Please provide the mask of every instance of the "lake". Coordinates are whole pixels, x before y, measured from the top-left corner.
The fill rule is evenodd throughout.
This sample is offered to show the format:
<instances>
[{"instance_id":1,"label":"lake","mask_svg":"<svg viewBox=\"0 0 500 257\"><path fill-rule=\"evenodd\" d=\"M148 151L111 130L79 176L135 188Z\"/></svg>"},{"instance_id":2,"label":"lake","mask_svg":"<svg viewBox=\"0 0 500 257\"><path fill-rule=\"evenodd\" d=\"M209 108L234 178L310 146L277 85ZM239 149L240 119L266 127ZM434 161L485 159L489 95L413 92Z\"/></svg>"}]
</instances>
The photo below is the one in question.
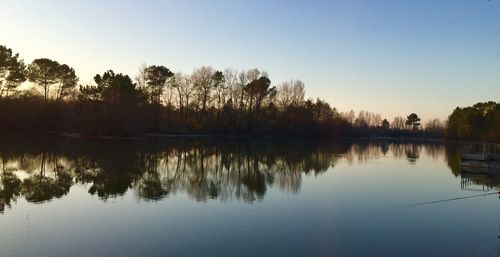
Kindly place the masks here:
<instances>
[{"instance_id":1,"label":"lake","mask_svg":"<svg viewBox=\"0 0 500 257\"><path fill-rule=\"evenodd\" d=\"M0 136L0 257L108 256L497 256L500 252L500 200L497 194L500 178L494 174L474 174L459 168L460 146L455 144L375 142L365 141L294 139L152 139L131 141L79 140L56 137L12 136ZM467 196L479 196L425 204L421 203L457 198Z\"/></svg>"}]
</instances>

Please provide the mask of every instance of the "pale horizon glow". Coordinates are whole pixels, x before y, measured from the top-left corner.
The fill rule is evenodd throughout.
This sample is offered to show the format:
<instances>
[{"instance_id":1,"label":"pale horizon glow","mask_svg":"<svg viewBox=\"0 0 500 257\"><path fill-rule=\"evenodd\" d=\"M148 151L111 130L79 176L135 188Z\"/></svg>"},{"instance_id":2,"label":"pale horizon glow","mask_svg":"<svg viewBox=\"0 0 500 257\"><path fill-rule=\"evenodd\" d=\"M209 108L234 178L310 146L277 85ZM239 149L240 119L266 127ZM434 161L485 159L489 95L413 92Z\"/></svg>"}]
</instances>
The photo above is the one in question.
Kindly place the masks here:
<instances>
[{"instance_id":1,"label":"pale horizon glow","mask_svg":"<svg viewBox=\"0 0 500 257\"><path fill-rule=\"evenodd\" d=\"M364 110L381 114L390 121L396 116L405 116L414 111L425 121L432 118L446 119L456 106L466 106L485 101L500 101L500 0L414 1L282 1L204 1L200 0L168 1L61 1L0 0L0 43L14 50L28 63L37 58L47 57L74 67L82 85L92 83L93 76L109 69L134 77L141 63L163 65L175 72L191 73L196 67L209 66L219 70L229 67L239 70L254 68L267 71L274 86L288 79L300 79L306 84L306 98L322 98L342 112Z\"/></svg>"}]
</instances>

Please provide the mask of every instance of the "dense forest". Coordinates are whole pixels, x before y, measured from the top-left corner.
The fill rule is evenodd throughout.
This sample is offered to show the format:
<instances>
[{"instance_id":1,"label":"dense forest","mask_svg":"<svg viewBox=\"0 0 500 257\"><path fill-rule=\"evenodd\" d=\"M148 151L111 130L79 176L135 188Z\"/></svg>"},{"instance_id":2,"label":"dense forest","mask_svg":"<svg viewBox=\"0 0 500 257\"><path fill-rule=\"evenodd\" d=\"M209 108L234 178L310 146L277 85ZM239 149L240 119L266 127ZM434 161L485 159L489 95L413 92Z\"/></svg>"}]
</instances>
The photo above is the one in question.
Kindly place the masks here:
<instances>
[{"instance_id":1,"label":"dense forest","mask_svg":"<svg viewBox=\"0 0 500 257\"><path fill-rule=\"evenodd\" d=\"M36 59L27 66L12 49L0 45L0 130L53 131L79 133L86 135L131 136L140 136L148 134L200 134L223 135L285 135L347 137L422 137L443 138L446 132L451 139L499 141L499 104L494 102L482 103L463 109L457 108L446 123L436 119L422 123L417 114L413 113L404 118L396 117L391 123L379 114L363 111L357 114L353 111L342 113L322 99L305 99L305 84L299 80L291 80L274 85L265 71L254 69L239 71L230 68L220 71L207 66L196 69L190 74L175 73L163 65L142 65L133 79L127 75L109 70L95 76L93 85L78 85L79 79L72 67L47 58Z\"/></svg>"}]
</instances>

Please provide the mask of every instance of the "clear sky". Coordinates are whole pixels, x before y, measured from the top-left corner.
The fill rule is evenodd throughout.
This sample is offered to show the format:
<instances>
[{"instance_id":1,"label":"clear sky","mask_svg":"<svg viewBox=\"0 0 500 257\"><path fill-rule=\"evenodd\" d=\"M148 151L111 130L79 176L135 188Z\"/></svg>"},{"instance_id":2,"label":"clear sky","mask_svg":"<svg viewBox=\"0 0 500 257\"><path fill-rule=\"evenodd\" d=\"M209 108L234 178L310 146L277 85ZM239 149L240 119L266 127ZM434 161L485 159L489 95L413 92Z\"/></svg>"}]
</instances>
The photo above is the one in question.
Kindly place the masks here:
<instances>
[{"instance_id":1,"label":"clear sky","mask_svg":"<svg viewBox=\"0 0 500 257\"><path fill-rule=\"evenodd\" d=\"M48 57L74 67L82 84L91 83L93 75L111 69L134 76L142 62L165 65L175 72L191 73L194 68L207 64L219 70L229 66L239 70L257 67L268 72L274 85L291 78L304 80L306 86L306 97L323 98L340 111L365 110L380 113L389 118L415 112L425 119L436 117L443 119L457 106L464 106L487 100L500 101L500 0L354 0L350 1L220 0L137 1L67 0L26 1L22 0L0 0L0 43L14 49L29 63L35 58Z\"/></svg>"}]
</instances>

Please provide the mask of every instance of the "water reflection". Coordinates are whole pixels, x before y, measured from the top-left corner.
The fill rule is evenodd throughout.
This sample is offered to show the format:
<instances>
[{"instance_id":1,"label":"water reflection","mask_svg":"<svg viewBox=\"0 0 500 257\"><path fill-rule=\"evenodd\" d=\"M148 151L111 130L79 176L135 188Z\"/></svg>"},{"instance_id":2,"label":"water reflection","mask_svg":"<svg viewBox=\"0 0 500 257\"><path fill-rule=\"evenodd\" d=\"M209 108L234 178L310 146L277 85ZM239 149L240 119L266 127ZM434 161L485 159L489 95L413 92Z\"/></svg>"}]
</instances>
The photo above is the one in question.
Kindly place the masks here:
<instances>
[{"instance_id":1,"label":"water reflection","mask_svg":"<svg viewBox=\"0 0 500 257\"><path fill-rule=\"evenodd\" d=\"M414 163L418 162L419 156L423 154L432 158L445 158L454 175L459 175L458 158L458 147L437 144L393 143L383 142L350 142L344 141L330 142L310 140L190 140L172 139L159 142L145 141L123 142L95 141L84 141L54 138L9 137L2 138L0 149L0 211L2 212L20 197L24 197L29 202L39 203L65 196L75 184L85 184L89 186L88 193L104 200L122 195L131 189L140 200L155 201L160 200L173 193L183 192L199 202L209 199L230 200L241 200L249 203L263 199L269 187L275 187L281 190L294 193L300 190L303 175L318 175L335 166L340 159L345 159L350 163L372 161L388 155ZM498 181L485 178L473 182L491 185L495 185Z\"/></svg>"}]
</instances>

